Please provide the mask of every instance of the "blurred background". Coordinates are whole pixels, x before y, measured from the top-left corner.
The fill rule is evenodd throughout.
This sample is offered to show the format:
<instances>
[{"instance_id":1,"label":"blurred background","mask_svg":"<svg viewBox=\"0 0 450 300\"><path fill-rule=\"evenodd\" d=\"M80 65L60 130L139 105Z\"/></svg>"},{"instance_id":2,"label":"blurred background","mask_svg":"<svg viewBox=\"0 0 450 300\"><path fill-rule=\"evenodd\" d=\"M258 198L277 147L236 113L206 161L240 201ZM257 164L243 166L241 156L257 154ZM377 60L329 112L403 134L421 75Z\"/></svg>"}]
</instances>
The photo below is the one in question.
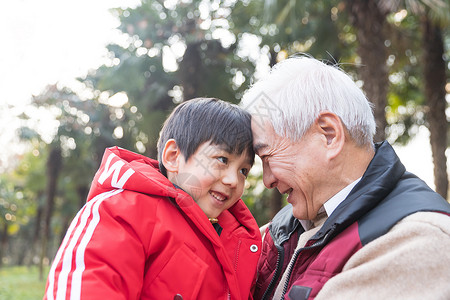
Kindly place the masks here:
<instances>
[{"instance_id":1,"label":"blurred background","mask_svg":"<svg viewBox=\"0 0 450 300\"><path fill-rule=\"evenodd\" d=\"M237 104L250 84L262 76L276 63L296 53L308 53L317 58L338 65L355 79L373 104L378 127L376 141L386 139L394 145L407 169L425 180L430 186L448 200L448 177L446 153L448 145L450 42L450 1L446 0L302 0L164 0L64 0L17 0L2 3L3 16L0 21L0 37L2 41L0 60L0 223L0 268L15 266L38 266L40 278L46 277L46 268L54 256L72 217L85 202L89 187L105 148L115 145L155 158L157 137L163 121L174 106L182 101L199 96L215 97ZM257 163L250 175L244 199L260 225L266 224L285 203L278 192L264 189L261 178L261 167Z\"/></svg>"}]
</instances>

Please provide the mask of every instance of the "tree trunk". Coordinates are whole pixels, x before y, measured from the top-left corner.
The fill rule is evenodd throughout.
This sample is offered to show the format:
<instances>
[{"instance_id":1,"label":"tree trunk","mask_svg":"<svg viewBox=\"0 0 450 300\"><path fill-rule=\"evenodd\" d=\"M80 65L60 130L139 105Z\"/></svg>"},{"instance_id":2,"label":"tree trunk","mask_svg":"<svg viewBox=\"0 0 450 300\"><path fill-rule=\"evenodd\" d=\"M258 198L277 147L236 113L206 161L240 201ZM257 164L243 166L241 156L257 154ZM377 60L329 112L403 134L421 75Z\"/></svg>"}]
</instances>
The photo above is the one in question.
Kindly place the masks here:
<instances>
[{"instance_id":1,"label":"tree trunk","mask_svg":"<svg viewBox=\"0 0 450 300\"><path fill-rule=\"evenodd\" d=\"M53 146L50 152L47 162L47 177L48 179L46 193L47 196L46 203L44 221L44 225L42 239L40 263L39 273L39 277L42 281L44 272L43 269L44 259L47 257L48 245L50 238L50 228L54 205L54 200L56 193L58 176L61 168L62 160L61 153L61 149L57 146Z\"/></svg>"},{"instance_id":2,"label":"tree trunk","mask_svg":"<svg viewBox=\"0 0 450 300\"><path fill-rule=\"evenodd\" d=\"M277 62L277 53L273 48L272 46L270 49L270 58L269 65L271 69Z\"/></svg>"},{"instance_id":3,"label":"tree trunk","mask_svg":"<svg viewBox=\"0 0 450 300\"><path fill-rule=\"evenodd\" d=\"M179 75L183 88L183 92L184 100L192 99L199 96L198 94L199 88L201 85L201 79L202 77L198 75L199 69L201 69L202 63L201 51L200 46L202 42L195 42L187 45L187 47L183 59L179 64Z\"/></svg>"},{"instance_id":4,"label":"tree trunk","mask_svg":"<svg viewBox=\"0 0 450 300\"><path fill-rule=\"evenodd\" d=\"M444 52L443 40L440 28L432 23L426 16L422 19L423 33L423 66L424 88L425 100L428 107L427 114L427 118L430 134L430 139L434 168L434 172L436 191L446 199L448 195L448 186L447 161L445 153L447 146L447 134L448 124L445 113L446 107L445 91L446 77L446 66L443 58Z\"/></svg>"},{"instance_id":5,"label":"tree trunk","mask_svg":"<svg viewBox=\"0 0 450 300\"><path fill-rule=\"evenodd\" d=\"M77 192L79 199L79 207L80 209L85 205L87 198L89 190L89 187L84 185L79 185L81 186L77 186Z\"/></svg>"},{"instance_id":6,"label":"tree trunk","mask_svg":"<svg viewBox=\"0 0 450 300\"><path fill-rule=\"evenodd\" d=\"M66 214L63 219L61 223L62 223L62 226L59 238L58 241L60 245L63 242L64 238L66 235L68 229L73 218L72 216L67 216Z\"/></svg>"},{"instance_id":7,"label":"tree trunk","mask_svg":"<svg viewBox=\"0 0 450 300\"><path fill-rule=\"evenodd\" d=\"M364 83L363 88L369 101L374 104L374 113L377 126L377 131L373 141L378 142L385 139L385 130L387 123L385 113L385 109L387 102L388 78L388 70L386 62L387 58L387 53L385 45L385 36L383 28L385 23L386 14L381 12L377 6L377 2L373 0L348 0L349 9L351 20L357 31L358 47L357 52L361 59L361 67L359 68L360 76Z\"/></svg>"},{"instance_id":8,"label":"tree trunk","mask_svg":"<svg viewBox=\"0 0 450 300\"><path fill-rule=\"evenodd\" d=\"M41 234L43 210L43 206L42 200L44 195L44 191L39 191L36 198L37 204L37 211L35 219L35 225L34 230L32 234L31 241L31 246L29 250L30 255L30 259L28 262L29 264L33 264L33 260L35 256L35 255L39 253L38 244Z\"/></svg>"},{"instance_id":9,"label":"tree trunk","mask_svg":"<svg viewBox=\"0 0 450 300\"><path fill-rule=\"evenodd\" d=\"M1 228L0 249L0 267L2 266L3 258L3 256L6 251L5 251L8 241L8 221L5 221L3 224L3 228Z\"/></svg>"}]
</instances>

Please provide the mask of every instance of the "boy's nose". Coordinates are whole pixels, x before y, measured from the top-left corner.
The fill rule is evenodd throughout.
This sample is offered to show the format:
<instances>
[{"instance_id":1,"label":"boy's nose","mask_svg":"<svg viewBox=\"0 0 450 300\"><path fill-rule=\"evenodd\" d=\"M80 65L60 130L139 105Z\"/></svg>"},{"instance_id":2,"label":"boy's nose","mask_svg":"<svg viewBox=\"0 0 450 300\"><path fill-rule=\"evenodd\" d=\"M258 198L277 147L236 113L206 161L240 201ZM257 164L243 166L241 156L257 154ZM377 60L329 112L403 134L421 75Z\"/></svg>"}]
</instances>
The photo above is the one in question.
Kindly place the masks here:
<instances>
[{"instance_id":1,"label":"boy's nose","mask_svg":"<svg viewBox=\"0 0 450 300\"><path fill-rule=\"evenodd\" d=\"M226 185L228 185L233 188L237 186L238 180L238 174L235 172L231 170L226 170L228 171L225 171L222 177L222 182Z\"/></svg>"}]
</instances>

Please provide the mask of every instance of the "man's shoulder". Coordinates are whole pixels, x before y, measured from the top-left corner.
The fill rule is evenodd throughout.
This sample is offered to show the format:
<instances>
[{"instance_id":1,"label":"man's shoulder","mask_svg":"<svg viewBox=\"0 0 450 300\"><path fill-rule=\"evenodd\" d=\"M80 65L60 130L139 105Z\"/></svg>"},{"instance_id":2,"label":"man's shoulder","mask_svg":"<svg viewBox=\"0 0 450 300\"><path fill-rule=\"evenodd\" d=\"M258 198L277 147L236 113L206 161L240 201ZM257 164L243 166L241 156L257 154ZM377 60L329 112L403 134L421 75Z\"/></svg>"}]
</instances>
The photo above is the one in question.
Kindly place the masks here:
<instances>
[{"instance_id":1,"label":"man's shoulder","mask_svg":"<svg viewBox=\"0 0 450 300\"><path fill-rule=\"evenodd\" d=\"M450 237L450 214L446 213L439 212L433 211L424 211L420 212L417 212L406 217L396 224L393 229L399 227L409 227L413 230L418 230L418 228L428 228L431 230L436 230Z\"/></svg>"},{"instance_id":2,"label":"man's shoulder","mask_svg":"<svg viewBox=\"0 0 450 300\"><path fill-rule=\"evenodd\" d=\"M406 174L405 178L401 180L394 190L375 207L360 219L358 220L358 224L361 241L363 245L386 233L396 224L405 218L418 212L439 212L448 215L450 214L450 204L441 197L440 195L433 191L412 174Z\"/></svg>"}]
</instances>

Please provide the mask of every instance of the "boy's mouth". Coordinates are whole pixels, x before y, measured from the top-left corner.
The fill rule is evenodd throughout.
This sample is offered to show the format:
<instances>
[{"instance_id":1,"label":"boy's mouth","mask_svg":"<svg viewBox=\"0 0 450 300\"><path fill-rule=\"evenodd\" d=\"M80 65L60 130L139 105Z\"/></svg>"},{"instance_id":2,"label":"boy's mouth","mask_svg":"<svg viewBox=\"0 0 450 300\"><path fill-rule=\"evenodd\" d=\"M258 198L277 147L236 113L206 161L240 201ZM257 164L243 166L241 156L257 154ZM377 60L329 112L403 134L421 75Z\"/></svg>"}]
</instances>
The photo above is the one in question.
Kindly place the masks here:
<instances>
[{"instance_id":1,"label":"boy's mouth","mask_svg":"<svg viewBox=\"0 0 450 300\"><path fill-rule=\"evenodd\" d=\"M220 201L224 201L228 199L228 196L225 195L219 192L215 191L211 191L209 192L211 196L215 198L216 200Z\"/></svg>"}]
</instances>

